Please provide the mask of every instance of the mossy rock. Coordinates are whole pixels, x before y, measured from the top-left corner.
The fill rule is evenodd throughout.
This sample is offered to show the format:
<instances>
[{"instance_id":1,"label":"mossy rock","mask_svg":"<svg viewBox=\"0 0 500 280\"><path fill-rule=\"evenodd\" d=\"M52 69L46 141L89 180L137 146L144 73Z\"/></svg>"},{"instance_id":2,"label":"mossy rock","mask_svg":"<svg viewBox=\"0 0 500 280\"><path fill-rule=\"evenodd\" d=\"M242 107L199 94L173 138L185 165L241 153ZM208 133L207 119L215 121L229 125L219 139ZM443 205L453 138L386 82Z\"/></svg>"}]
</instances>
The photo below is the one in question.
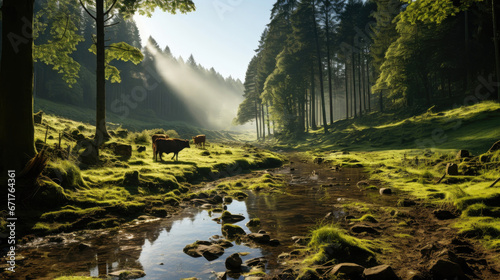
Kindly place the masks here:
<instances>
[{"instance_id":1,"label":"mossy rock","mask_svg":"<svg viewBox=\"0 0 500 280\"><path fill-rule=\"evenodd\" d=\"M222 232L224 236L230 239L233 239L239 236L245 235L246 234L244 230L239 226L230 224L224 224L222 228Z\"/></svg>"},{"instance_id":2,"label":"mossy rock","mask_svg":"<svg viewBox=\"0 0 500 280\"><path fill-rule=\"evenodd\" d=\"M64 190L61 186L50 180L37 180L37 184L39 189L33 196L30 201L32 204L46 208L55 208L66 204L70 202L71 198L68 194L66 194Z\"/></svg>"}]
</instances>

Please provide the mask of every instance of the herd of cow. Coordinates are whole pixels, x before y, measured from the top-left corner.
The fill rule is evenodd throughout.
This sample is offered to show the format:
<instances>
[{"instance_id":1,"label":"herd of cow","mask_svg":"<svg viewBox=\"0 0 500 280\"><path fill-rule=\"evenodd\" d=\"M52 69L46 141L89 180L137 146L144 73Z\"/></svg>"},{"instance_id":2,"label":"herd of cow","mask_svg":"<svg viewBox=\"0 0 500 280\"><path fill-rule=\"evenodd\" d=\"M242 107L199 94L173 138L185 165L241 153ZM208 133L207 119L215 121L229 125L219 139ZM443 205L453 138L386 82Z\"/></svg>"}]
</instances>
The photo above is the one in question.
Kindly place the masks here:
<instances>
[{"instance_id":1,"label":"herd of cow","mask_svg":"<svg viewBox=\"0 0 500 280\"><path fill-rule=\"evenodd\" d=\"M160 157L160 161L162 161L162 153L170 154L168 153L174 153L172 159L176 158L178 161L178 153L185 148L190 148L189 141L190 140L186 140L174 138L169 138L169 136L165 134L156 134L152 136L152 147L154 160L158 161L157 160L158 153ZM193 138L193 142L196 146L205 147L205 143L206 137L205 135L198 135Z\"/></svg>"}]
</instances>

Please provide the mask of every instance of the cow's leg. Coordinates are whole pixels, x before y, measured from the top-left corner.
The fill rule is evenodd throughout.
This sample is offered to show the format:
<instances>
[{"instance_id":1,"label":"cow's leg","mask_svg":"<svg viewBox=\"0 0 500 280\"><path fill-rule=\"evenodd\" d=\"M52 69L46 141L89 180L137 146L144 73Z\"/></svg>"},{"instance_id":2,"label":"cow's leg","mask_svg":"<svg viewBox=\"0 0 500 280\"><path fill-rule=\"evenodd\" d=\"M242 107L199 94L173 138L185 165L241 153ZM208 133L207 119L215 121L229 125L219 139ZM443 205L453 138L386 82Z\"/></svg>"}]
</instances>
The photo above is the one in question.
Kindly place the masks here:
<instances>
[{"instance_id":1,"label":"cow's leg","mask_svg":"<svg viewBox=\"0 0 500 280\"><path fill-rule=\"evenodd\" d=\"M176 153L174 151L173 157L171 159L173 160L176 155Z\"/></svg>"}]
</instances>

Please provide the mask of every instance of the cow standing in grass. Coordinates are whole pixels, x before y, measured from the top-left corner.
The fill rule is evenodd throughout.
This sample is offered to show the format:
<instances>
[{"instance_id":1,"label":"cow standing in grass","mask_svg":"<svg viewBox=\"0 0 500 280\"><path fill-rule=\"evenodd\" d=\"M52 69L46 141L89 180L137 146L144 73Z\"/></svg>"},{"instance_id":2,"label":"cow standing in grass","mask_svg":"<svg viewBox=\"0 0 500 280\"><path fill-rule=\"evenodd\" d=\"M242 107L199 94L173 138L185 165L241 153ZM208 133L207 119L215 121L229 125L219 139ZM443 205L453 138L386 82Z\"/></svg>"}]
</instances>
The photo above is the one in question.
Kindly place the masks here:
<instances>
[{"instance_id":1,"label":"cow standing in grass","mask_svg":"<svg viewBox=\"0 0 500 280\"><path fill-rule=\"evenodd\" d=\"M169 137L168 135L164 134L154 134L152 137L152 143L153 159L156 160L157 160L156 155L156 144L155 142L159 139L168 139Z\"/></svg>"},{"instance_id":2,"label":"cow standing in grass","mask_svg":"<svg viewBox=\"0 0 500 280\"><path fill-rule=\"evenodd\" d=\"M189 148L190 147L189 142L189 140L173 139L168 138L170 139L157 139L155 143L156 147L155 156L156 159L158 153L160 156L160 161L162 161L162 153L167 153L165 154L174 153L174 154L172 158L173 160L175 156L177 162L178 158L178 153L185 148Z\"/></svg>"},{"instance_id":3,"label":"cow standing in grass","mask_svg":"<svg viewBox=\"0 0 500 280\"><path fill-rule=\"evenodd\" d=\"M194 142L195 146L199 146L198 145L201 147L202 145L204 149L205 145L206 137L205 135L198 135L194 137L193 138L193 144Z\"/></svg>"}]
</instances>

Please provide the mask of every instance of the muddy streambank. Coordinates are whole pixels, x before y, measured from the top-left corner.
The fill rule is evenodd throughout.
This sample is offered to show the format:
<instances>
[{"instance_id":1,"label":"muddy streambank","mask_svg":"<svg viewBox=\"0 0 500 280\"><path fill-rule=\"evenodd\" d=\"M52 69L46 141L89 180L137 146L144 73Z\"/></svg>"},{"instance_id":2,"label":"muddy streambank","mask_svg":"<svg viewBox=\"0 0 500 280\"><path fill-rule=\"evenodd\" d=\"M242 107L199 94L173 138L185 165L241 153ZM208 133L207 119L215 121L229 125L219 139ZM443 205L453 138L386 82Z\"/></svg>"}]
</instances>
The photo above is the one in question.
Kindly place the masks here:
<instances>
[{"instance_id":1,"label":"muddy streambank","mask_svg":"<svg viewBox=\"0 0 500 280\"><path fill-rule=\"evenodd\" d=\"M265 190L245 191L246 198L225 203L229 212L233 214L240 214L244 219L233 224L240 226L247 234L263 231L280 244L264 244L244 238L230 239L231 245L215 258L193 257L183 253L184 247L199 240L213 242L223 239L222 225L212 219L222 216L219 211L201 202L212 197L197 198L181 203L178 214L165 218L143 217L114 231L98 230L60 234L34 240L21 248L18 270L15 275L3 274L5 279L50 279L65 275L77 275L99 277L107 277L125 271L138 273L136 278L149 279L178 279L192 277L200 279L215 279L226 270L225 261L231 254L239 253L243 263L263 257L264 268L250 276L248 271L227 274L228 279L262 279L330 279L334 263L319 264L313 263L304 264L304 260L316 253L307 247L311 229L328 224L335 224L347 230L350 235L364 239L381 241L383 245L376 252L376 263L369 266L388 264L400 279L431 279L431 269L455 270L462 279L500 279L497 255L487 251L477 242L457 235L456 230L451 227L452 219L442 219L436 216L435 207L394 191L389 195L380 195L380 183L371 180L362 168L340 168L289 153L289 162L283 167L244 174L197 186L200 189L214 189L227 182L242 181L268 174L272 176L284 177L287 187ZM260 226L252 227L246 225L249 219L260 219ZM212 196L224 197L226 192L219 188ZM375 219L361 219L369 215Z\"/></svg>"}]
</instances>

